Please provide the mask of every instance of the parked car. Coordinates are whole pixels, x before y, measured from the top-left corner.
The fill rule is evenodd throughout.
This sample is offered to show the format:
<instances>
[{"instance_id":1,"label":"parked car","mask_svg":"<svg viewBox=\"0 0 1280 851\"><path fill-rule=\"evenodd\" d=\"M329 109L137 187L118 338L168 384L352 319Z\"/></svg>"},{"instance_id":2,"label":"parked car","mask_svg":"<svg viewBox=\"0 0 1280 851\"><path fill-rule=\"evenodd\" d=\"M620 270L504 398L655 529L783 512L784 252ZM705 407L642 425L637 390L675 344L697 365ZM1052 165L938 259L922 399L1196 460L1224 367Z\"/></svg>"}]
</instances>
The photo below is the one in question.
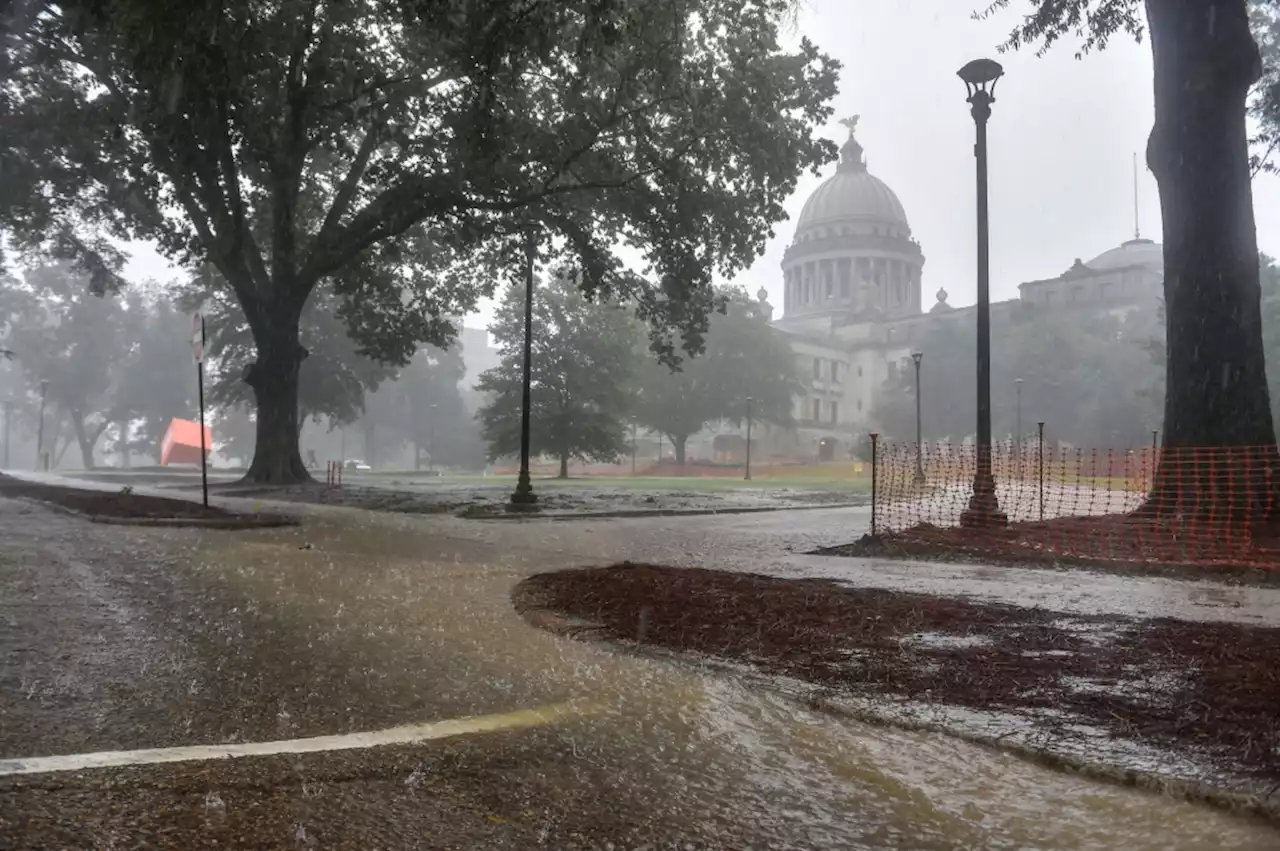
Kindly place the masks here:
<instances>
[{"instance_id":1,"label":"parked car","mask_svg":"<svg viewBox=\"0 0 1280 851\"><path fill-rule=\"evenodd\" d=\"M371 466L361 460L355 459L346 461L345 465L345 469L360 472L368 472L372 470Z\"/></svg>"}]
</instances>

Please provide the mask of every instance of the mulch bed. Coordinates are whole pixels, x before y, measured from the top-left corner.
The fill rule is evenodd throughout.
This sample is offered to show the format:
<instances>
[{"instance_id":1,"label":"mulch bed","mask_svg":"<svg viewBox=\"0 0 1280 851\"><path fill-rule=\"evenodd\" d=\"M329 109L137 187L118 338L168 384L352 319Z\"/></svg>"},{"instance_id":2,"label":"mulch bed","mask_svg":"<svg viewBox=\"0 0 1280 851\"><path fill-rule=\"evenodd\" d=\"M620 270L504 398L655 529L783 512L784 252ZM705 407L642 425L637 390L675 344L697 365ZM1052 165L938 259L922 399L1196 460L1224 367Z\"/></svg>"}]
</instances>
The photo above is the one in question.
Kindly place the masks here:
<instances>
[{"instance_id":1,"label":"mulch bed","mask_svg":"<svg viewBox=\"0 0 1280 851\"><path fill-rule=\"evenodd\" d=\"M1250 541L1228 540L1226 535L1213 536L1208 529L1198 530L1166 526L1131 515L1061 517L1041 522L1019 523L995 530L925 525L862 539L857 542L814 550L812 554L852 557L893 557L953 561L975 561L998 564L1081 567L1117 572L1170 576L1178 578L1280 586L1280 544L1271 530L1257 531Z\"/></svg>"},{"instance_id":2,"label":"mulch bed","mask_svg":"<svg viewBox=\"0 0 1280 851\"><path fill-rule=\"evenodd\" d=\"M1213 758L1268 783L1280 780L1280 629L1159 619L1142 621L1116 616L1085 616L878 589L850 588L825 580L791 580L757 575L626 563L612 567L539 574L526 579L514 594L517 608L525 612L548 610L592 627L605 637L712 656L861 697L925 700L975 709L1004 711L1057 710L1117 737Z\"/></svg>"},{"instance_id":3,"label":"mulch bed","mask_svg":"<svg viewBox=\"0 0 1280 851\"><path fill-rule=\"evenodd\" d=\"M27 481L0 474L0 497L35 499L94 517L129 519L230 519L239 516L224 509L184 500L135 494L123 489L117 492L69 488Z\"/></svg>"}]
</instances>

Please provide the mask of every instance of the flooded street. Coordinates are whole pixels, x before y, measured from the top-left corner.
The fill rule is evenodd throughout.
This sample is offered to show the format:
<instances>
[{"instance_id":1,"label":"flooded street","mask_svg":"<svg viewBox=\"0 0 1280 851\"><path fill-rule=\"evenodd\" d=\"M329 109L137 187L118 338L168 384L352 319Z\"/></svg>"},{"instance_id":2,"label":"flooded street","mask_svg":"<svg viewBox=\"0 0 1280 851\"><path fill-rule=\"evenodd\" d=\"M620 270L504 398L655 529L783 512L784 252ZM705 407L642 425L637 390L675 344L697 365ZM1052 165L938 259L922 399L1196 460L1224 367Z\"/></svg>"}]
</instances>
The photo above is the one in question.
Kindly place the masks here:
<instances>
[{"instance_id":1,"label":"flooded street","mask_svg":"<svg viewBox=\"0 0 1280 851\"><path fill-rule=\"evenodd\" d=\"M805 530L814 511L791 514L793 534L778 535L789 515L636 521L623 524L483 523L310 508L304 527L236 534L95 526L7 500L0 507L5 541L0 635L12 664L3 682L0 760L122 749L282 741L470 717L510 719L513 713L568 703L573 708L545 725L492 721L485 730L414 744L193 762L0 777L0 847L113 847L105 836L153 847L836 848L883 849L1022 848L1273 848L1275 829L1208 808L1071 776L950 738L842 720L748 686L735 678L553 636L530 626L510 608L510 589L529 573L633 553L642 558L790 558L786 551L823 534ZM95 618L85 629L71 629L88 612ZM850 525L866 515L845 511Z\"/></svg>"}]
</instances>

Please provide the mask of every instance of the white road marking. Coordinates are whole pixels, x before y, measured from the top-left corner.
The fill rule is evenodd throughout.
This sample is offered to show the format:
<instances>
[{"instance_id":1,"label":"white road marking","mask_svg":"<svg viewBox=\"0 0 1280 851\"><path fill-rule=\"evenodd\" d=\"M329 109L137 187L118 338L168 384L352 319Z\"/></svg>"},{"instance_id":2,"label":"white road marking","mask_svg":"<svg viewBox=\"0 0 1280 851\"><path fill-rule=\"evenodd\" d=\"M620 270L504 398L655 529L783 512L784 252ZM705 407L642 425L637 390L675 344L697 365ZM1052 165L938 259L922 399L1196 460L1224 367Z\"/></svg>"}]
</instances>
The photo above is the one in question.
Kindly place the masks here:
<instances>
[{"instance_id":1,"label":"white road marking","mask_svg":"<svg viewBox=\"0 0 1280 851\"><path fill-rule=\"evenodd\" d=\"M475 716L399 726L376 731L252 743L184 746L126 751L111 751L42 757L0 760L0 776L72 771L155 764L373 748L378 746L413 744L467 734L526 728L547 725L569 717L580 717L591 713L590 707L577 703L563 703L484 716Z\"/></svg>"}]
</instances>

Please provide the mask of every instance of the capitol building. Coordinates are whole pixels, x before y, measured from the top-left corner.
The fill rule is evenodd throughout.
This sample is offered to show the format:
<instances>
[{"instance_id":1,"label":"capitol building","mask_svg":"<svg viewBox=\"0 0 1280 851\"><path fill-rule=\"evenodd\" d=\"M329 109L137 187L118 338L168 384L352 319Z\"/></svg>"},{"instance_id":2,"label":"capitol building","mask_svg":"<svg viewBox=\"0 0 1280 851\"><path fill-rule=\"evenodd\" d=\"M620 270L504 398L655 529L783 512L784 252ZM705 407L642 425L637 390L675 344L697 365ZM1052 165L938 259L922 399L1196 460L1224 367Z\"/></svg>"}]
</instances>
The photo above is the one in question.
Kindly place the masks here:
<instances>
[{"instance_id":1,"label":"capitol building","mask_svg":"<svg viewBox=\"0 0 1280 851\"><path fill-rule=\"evenodd\" d=\"M859 438L875 428L875 400L886 380L898 370L911 368L911 351L934 322L976 322L973 306L953 307L941 286L926 307L926 250L913 236L906 210L890 186L869 171L863 149L855 137L857 117L842 122L850 130L834 173L815 190L804 205L782 263L783 301L780 312L762 288L758 297L776 329L787 338L798 362L805 389L794 400L792 428L765 430L761 447L767 455L820 460L846 459ZM1161 245L1136 236L1088 261L1075 260L1066 271L1055 277L1021 283L1018 298L991 304L993 323L1016 310L1078 311L1083 322L1098 311L1121 314L1134 310L1155 310L1162 293L1163 269ZM971 275L970 271L946 270L946 276Z\"/></svg>"}]
</instances>

